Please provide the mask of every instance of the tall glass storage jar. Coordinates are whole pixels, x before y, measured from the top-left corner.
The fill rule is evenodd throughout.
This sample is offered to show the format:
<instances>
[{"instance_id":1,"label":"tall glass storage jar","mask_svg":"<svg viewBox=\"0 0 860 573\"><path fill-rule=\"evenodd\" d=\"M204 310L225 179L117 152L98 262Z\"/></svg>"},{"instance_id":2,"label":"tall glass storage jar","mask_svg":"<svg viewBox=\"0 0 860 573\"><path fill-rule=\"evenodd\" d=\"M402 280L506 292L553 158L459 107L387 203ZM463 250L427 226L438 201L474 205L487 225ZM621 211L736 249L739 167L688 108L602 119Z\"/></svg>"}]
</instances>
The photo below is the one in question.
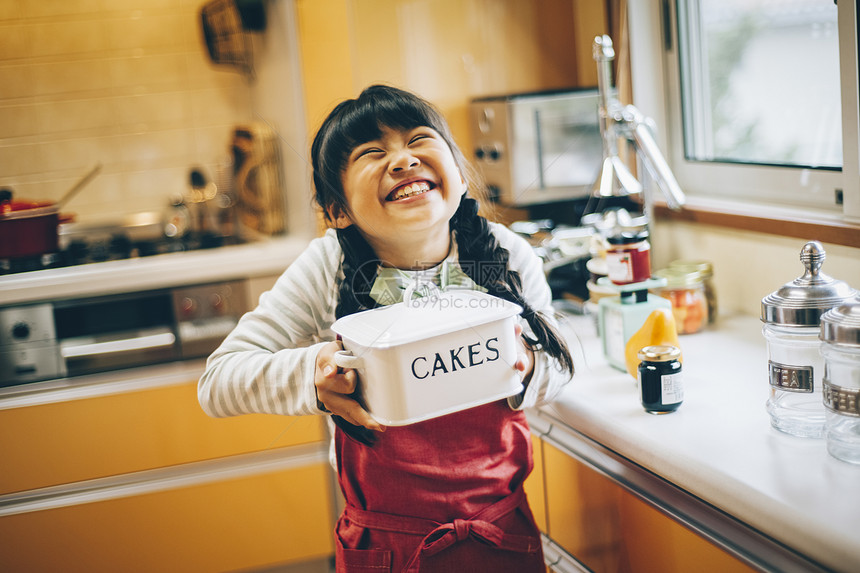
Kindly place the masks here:
<instances>
[{"instance_id":1,"label":"tall glass storage jar","mask_svg":"<svg viewBox=\"0 0 860 573\"><path fill-rule=\"evenodd\" d=\"M828 452L837 459L860 465L860 300L855 299L851 302L846 303L825 313L821 320L821 352L825 361L825 370L823 382L823 398L826 411L826 423L825 438Z\"/></svg>"},{"instance_id":2,"label":"tall glass storage jar","mask_svg":"<svg viewBox=\"0 0 860 573\"><path fill-rule=\"evenodd\" d=\"M856 291L844 282L829 277L820 270L826 256L823 246L818 241L809 241L801 250L800 259L806 269L803 275L762 299L763 334L767 342L770 394L766 405L773 428L798 437L824 438L825 414L822 391L824 368L824 360L820 352L820 320L824 313L856 295Z\"/></svg>"}]
</instances>

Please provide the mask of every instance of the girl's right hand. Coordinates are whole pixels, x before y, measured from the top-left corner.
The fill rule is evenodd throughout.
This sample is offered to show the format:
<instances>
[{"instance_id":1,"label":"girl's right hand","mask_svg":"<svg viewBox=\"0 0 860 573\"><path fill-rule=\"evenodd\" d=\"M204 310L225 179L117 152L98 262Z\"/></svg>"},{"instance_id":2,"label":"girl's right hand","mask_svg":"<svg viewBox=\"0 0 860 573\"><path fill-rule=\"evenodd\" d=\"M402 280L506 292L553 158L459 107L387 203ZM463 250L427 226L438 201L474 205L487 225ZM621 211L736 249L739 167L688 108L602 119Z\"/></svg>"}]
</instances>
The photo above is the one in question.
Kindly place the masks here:
<instances>
[{"instance_id":1,"label":"girl's right hand","mask_svg":"<svg viewBox=\"0 0 860 573\"><path fill-rule=\"evenodd\" d=\"M351 424L365 427L371 430L384 431L385 427L376 422L369 414L351 395L356 391L358 378L354 369L338 367L334 360L334 353L343 349L341 342L333 341L323 346L317 356L314 382L318 401L331 413L341 417Z\"/></svg>"}]
</instances>

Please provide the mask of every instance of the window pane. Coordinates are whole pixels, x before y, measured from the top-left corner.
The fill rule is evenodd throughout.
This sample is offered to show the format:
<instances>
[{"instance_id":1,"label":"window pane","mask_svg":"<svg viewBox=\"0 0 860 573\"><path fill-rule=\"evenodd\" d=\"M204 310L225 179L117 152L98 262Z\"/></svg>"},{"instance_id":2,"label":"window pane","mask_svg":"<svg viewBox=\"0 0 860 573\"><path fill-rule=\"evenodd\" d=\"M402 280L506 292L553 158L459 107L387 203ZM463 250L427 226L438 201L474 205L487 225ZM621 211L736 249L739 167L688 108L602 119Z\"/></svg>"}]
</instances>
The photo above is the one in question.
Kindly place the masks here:
<instances>
[{"instance_id":1,"label":"window pane","mask_svg":"<svg viewBox=\"0 0 860 573\"><path fill-rule=\"evenodd\" d=\"M837 25L837 6L829 0L679 0L678 5L685 154L689 160L746 163L838 169L842 164L841 119Z\"/></svg>"}]
</instances>

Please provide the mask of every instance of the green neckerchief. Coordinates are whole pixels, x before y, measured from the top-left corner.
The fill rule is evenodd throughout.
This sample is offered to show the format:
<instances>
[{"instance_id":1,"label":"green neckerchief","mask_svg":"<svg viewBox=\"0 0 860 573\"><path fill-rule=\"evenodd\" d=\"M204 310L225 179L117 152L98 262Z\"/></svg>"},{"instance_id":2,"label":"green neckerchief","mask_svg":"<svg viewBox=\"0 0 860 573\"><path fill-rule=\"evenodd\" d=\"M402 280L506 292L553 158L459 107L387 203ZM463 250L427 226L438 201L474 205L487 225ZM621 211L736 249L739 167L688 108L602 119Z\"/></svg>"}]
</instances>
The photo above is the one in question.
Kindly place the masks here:
<instances>
[{"instance_id":1,"label":"green neckerchief","mask_svg":"<svg viewBox=\"0 0 860 573\"><path fill-rule=\"evenodd\" d=\"M403 293L409 283L414 283L418 285L415 289L416 296L420 296L422 290L419 286L423 283L431 283L443 291L450 289L479 290L486 293L485 288L478 285L463 271L459 264L456 243L452 237L452 246L451 253L438 265L428 269L415 271L379 266L378 274L369 294L378 304L387 305L401 302L403 298Z\"/></svg>"}]
</instances>

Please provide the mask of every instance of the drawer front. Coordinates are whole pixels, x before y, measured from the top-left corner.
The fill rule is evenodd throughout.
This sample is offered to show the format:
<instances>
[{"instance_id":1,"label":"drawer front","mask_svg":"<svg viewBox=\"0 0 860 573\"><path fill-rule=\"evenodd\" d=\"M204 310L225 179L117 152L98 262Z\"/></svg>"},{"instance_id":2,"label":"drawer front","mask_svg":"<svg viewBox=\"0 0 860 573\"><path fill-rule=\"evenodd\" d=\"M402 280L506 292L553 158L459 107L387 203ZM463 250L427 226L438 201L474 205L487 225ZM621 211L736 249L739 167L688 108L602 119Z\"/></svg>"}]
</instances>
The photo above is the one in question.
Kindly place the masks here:
<instances>
[{"instance_id":1,"label":"drawer front","mask_svg":"<svg viewBox=\"0 0 860 573\"><path fill-rule=\"evenodd\" d=\"M89 573L101 571L184 573L245 570L326 557L333 553L329 471L324 462L255 476L85 504L0 517L0 535L4 548L0 555L0 570L22 572L56 571Z\"/></svg>"},{"instance_id":2,"label":"drawer front","mask_svg":"<svg viewBox=\"0 0 860 573\"><path fill-rule=\"evenodd\" d=\"M543 444L549 537L579 561L593 571L642 571L683 572L689 571L721 573L732 572L752 573L752 569L726 552L645 503L607 478L548 443Z\"/></svg>"},{"instance_id":3,"label":"drawer front","mask_svg":"<svg viewBox=\"0 0 860 573\"><path fill-rule=\"evenodd\" d=\"M325 440L323 418L314 416L292 417L268 415L253 415L219 419L208 417L198 405L195 381L184 384L10 409L0 410L0 455L5 469L0 474L0 494L232 455Z\"/></svg>"}]
</instances>

